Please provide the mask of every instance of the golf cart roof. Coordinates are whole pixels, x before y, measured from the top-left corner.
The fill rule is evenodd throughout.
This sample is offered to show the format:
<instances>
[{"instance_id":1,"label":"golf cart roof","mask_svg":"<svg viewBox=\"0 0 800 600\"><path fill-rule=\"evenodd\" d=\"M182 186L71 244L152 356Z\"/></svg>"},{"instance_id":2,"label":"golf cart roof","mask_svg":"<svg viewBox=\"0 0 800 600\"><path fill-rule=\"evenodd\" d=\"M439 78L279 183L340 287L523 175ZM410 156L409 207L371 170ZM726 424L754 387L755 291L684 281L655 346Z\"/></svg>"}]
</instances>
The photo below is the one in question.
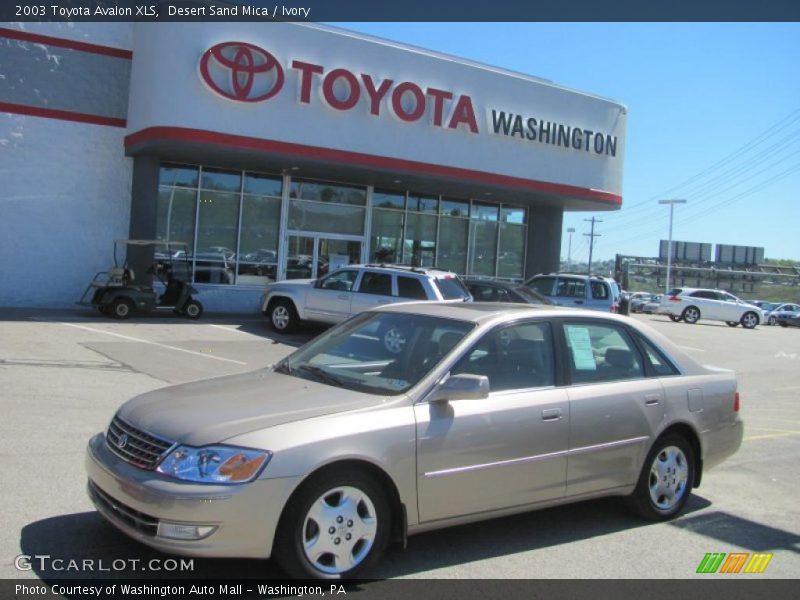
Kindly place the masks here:
<instances>
[{"instance_id":1,"label":"golf cart roof","mask_svg":"<svg viewBox=\"0 0 800 600\"><path fill-rule=\"evenodd\" d=\"M186 242L160 240L150 240L128 239L122 239L118 240L115 240L115 244L126 245L143 246L160 245L189 247Z\"/></svg>"}]
</instances>

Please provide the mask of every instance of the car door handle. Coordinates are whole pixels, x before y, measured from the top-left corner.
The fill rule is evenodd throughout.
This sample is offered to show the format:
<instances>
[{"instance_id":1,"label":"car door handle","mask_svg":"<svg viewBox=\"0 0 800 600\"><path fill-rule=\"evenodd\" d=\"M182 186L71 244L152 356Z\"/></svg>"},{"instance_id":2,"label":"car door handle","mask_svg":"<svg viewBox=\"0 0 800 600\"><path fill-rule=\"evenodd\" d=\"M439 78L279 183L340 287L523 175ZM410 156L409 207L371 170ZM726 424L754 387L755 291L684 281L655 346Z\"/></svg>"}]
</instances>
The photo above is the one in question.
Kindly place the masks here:
<instances>
[{"instance_id":1,"label":"car door handle","mask_svg":"<svg viewBox=\"0 0 800 600\"><path fill-rule=\"evenodd\" d=\"M547 409L542 411L542 421L557 421L561 420L562 416L562 409Z\"/></svg>"},{"instance_id":2,"label":"car door handle","mask_svg":"<svg viewBox=\"0 0 800 600\"><path fill-rule=\"evenodd\" d=\"M656 395L652 394L650 395L646 395L645 398L645 405L649 406L658 405L660 402L660 395Z\"/></svg>"}]
</instances>

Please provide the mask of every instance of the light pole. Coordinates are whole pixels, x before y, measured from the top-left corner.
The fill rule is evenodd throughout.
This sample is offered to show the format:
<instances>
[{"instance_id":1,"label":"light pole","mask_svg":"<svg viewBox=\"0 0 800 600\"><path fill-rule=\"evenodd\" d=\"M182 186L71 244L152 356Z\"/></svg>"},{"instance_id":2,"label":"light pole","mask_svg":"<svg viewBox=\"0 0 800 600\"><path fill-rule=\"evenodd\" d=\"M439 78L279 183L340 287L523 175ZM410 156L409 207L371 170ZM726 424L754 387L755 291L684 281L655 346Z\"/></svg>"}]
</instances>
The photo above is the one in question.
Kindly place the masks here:
<instances>
[{"instance_id":1,"label":"light pole","mask_svg":"<svg viewBox=\"0 0 800 600\"><path fill-rule=\"evenodd\" d=\"M684 204L688 201L684 199L671 199L667 200L659 200L658 203L664 205L670 205L669 235L668 240L668 252L667 263L666 280L665 293L669 293L670 287L671 259L673 220L674 208L675 204Z\"/></svg>"},{"instance_id":2,"label":"light pole","mask_svg":"<svg viewBox=\"0 0 800 600\"><path fill-rule=\"evenodd\" d=\"M569 234L568 256L568 260L567 271L571 271L571 253L572 239L572 235L576 230L572 226L566 230Z\"/></svg>"}]
</instances>

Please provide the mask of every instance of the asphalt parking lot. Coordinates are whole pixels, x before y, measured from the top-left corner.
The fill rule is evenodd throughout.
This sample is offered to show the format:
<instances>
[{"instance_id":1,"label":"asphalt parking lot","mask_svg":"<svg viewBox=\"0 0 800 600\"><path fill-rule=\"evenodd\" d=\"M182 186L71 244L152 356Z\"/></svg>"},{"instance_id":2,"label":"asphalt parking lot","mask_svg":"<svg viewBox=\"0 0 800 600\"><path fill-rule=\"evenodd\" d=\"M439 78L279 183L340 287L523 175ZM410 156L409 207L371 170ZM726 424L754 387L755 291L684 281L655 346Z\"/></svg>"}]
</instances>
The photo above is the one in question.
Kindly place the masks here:
<instances>
[{"instance_id":1,"label":"asphalt parking lot","mask_svg":"<svg viewBox=\"0 0 800 600\"><path fill-rule=\"evenodd\" d=\"M707 552L766 552L775 554L764 574L731 576L795 578L800 571L800 479L797 466L800 450L800 330L766 326L750 331L718 323L676 324L661 316L635 315L673 339L701 362L737 370L746 430L741 452L721 466L707 473L683 516L669 523L649 524L631 516L619 501L612 499L582 503L410 537L407 550L391 549L374 574L380 577L441 578L691 578ZM4 310L0 312L0 385L3 411L0 444L4 475L4 506L0 516L0 578L79 577L93 574L60 572L39 564L24 572L14 567L17 555L44 555L64 559L147 559L164 556L126 538L96 515L85 493L84 444L94 433L104 430L116 409L129 397L166 385L261 368L279 359L321 330L314 327L294 336L274 336L262 317L210 317L194 322L165 317L116 322L88 312L24 311ZM193 577L278 577L282 574L271 561L195 559ZM132 572L113 575L177 576L181 574Z\"/></svg>"}]
</instances>

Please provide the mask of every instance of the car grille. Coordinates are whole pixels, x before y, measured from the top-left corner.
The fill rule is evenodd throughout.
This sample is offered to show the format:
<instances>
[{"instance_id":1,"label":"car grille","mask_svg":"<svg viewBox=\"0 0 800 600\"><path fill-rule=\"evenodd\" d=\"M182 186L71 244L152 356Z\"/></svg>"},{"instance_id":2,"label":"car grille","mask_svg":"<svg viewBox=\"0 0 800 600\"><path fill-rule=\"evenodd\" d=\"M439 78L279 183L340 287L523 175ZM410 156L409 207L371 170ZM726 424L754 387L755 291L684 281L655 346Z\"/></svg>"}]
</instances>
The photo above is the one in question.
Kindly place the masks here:
<instances>
[{"instance_id":1,"label":"car grille","mask_svg":"<svg viewBox=\"0 0 800 600\"><path fill-rule=\"evenodd\" d=\"M94 503L100 508L128 526L150 537L156 537L158 528L158 518L138 511L118 501L106 493L90 480L88 483L88 488L89 494Z\"/></svg>"},{"instance_id":2,"label":"car grille","mask_svg":"<svg viewBox=\"0 0 800 600\"><path fill-rule=\"evenodd\" d=\"M117 416L114 416L106 434L106 442L110 450L126 461L140 468L152 470L158 463L168 450L173 446L172 442L157 437L132 426Z\"/></svg>"}]
</instances>

